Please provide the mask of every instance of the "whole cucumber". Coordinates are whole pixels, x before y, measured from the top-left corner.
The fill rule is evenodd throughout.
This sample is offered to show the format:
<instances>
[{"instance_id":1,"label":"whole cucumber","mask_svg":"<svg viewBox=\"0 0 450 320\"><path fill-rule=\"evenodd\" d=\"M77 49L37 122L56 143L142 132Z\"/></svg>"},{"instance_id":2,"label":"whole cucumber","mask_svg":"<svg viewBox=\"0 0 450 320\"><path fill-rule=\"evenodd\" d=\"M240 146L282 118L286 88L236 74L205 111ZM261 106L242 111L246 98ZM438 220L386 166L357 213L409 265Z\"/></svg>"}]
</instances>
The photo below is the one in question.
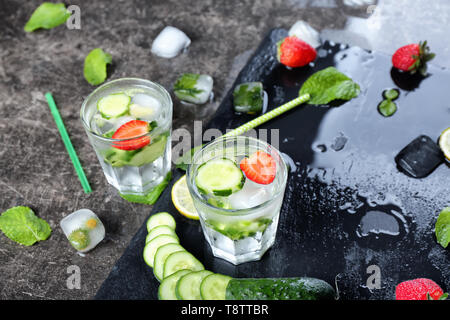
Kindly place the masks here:
<instances>
[{"instance_id":1,"label":"whole cucumber","mask_svg":"<svg viewBox=\"0 0 450 320\"><path fill-rule=\"evenodd\" d=\"M229 300L314 300L335 299L335 292L332 286L320 279L305 277L297 277L293 278L234 278L230 280L226 289L226 299Z\"/></svg>"}]
</instances>

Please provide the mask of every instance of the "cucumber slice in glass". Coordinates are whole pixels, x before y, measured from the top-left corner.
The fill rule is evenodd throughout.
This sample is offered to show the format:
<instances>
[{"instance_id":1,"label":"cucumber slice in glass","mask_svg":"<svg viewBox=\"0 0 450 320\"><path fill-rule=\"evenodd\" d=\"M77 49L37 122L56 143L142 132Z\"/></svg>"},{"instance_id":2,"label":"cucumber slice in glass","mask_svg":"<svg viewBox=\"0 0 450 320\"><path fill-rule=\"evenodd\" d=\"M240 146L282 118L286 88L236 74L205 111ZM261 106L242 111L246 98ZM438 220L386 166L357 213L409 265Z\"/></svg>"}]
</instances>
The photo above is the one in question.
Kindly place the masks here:
<instances>
[{"instance_id":1,"label":"cucumber slice in glass","mask_svg":"<svg viewBox=\"0 0 450 320\"><path fill-rule=\"evenodd\" d=\"M169 255L175 252L181 251L185 251L185 250L180 244L176 243L170 243L159 247L156 252L154 259L154 263L153 272L156 278L161 282L164 278L164 264L166 260Z\"/></svg>"},{"instance_id":2,"label":"cucumber slice in glass","mask_svg":"<svg viewBox=\"0 0 450 320\"><path fill-rule=\"evenodd\" d=\"M179 242L178 238L176 238L170 235L159 235L150 241L145 245L143 254L144 260L147 264L148 265L153 268L154 262L154 257L157 250L157 249L163 245L170 243L179 243Z\"/></svg>"},{"instance_id":3,"label":"cucumber slice in glass","mask_svg":"<svg viewBox=\"0 0 450 320\"><path fill-rule=\"evenodd\" d=\"M147 231L149 232L155 227L162 225L166 225L174 229L175 231L176 224L175 220L172 215L166 212L160 212L151 216L147 221Z\"/></svg>"},{"instance_id":4,"label":"cucumber slice in glass","mask_svg":"<svg viewBox=\"0 0 450 320\"><path fill-rule=\"evenodd\" d=\"M213 272L207 270L198 271L189 273L181 277L178 281L176 288L176 293L178 300L202 300L200 289L200 285L203 279L207 276L213 274Z\"/></svg>"},{"instance_id":5,"label":"cucumber slice in glass","mask_svg":"<svg viewBox=\"0 0 450 320\"><path fill-rule=\"evenodd\" d=\"M201 296L203 300L225 300L226 296L226 289L230 280L233 278L220 274L211 274L213 275L206 276L201 283L200 288Z\"/></svg>"},{"instance_id":6,"label":"cucumber slice in glass","mask_svg":"<svg viewBox=\"0 0 450 320\"><path fill-rule=\"evenodd\" d=\"M192 254L186 251L178 251L180 252L175 252L169 255L166 260L164 264L164 271L163 276L164 280L167 277L180 270L186 269L190 269L192 271L197 271L204 270L204 267L200 261L195 258Z\"/></svg>"},{"instance_id":7,"label":"cucumber slice in glass","mask_svg":"<svg viewBox=\"0 0 450 320\"><path fill-rule=\"evenodd\" d=\"M179 279L183 276L191 272L190 270L180 270L169 277L163 280L158 289L158 299L161 300L177 300L176 291L176 286Z\"/></svg>"},{"instance_id":8,"label":"cucumber slice in glass","mask_svg":"<svg viewBox=\"0 0 450 320\"><path fill-rule=\"evenodd\" d=\"M195 178L196 185L199 191L205 194L212 194L216 196L221 196L225 197L230 195L235 192L241 190L245 182L245 176L241 170L234 161L226 158L221 159L215 159L208 161L200 166L197 170L197 174Z\"/></svg>"},{"instance_id":9,"label":"cucumber slice in glass","mask_svg":"<svg viewBox=\"0 0 450 320\"><path fill-rule=\"evenodd\" d=\"M129 96L123 93L114 93L116 94L111 94L100 99L97 104L97 108L103 117L107 119L116 118L121 116L127 114L129 110L129 106L131 99Z\"/></svg>"}]
</instances>

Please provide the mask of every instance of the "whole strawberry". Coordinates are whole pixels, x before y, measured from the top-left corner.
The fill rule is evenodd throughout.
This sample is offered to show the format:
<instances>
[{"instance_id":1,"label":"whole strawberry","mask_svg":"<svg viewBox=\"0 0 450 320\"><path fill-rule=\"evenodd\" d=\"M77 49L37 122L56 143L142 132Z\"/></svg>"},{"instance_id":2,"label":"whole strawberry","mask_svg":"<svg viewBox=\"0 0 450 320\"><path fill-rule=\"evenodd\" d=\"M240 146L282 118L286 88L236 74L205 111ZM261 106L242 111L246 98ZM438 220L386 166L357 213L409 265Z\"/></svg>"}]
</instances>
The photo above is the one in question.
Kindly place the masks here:
<instances>
[{"instance_id":1,"label":"whole strawberry","mask_svg":"<svg viewBox=\"0 0 450 320\"><path fill-rule=\"evenodd\" d=\"M317 53L315 49L307 43L301 40L295 36L289 36L277 43L278 49L277 54L277 58L279 62L288 67L295 68L304 66L310 63L316 59Z\"/></svg>"},{"instance_id":2,"label":"whole strawberry","mask_svg":"<svg viewBox=\"0 0 450 320\"><path fill-rule=\"evenodd\" d=\"M431 53L426 41L424 41L417 44L411 44L400 47L392 56L392 63L394 67L400 70L413 74L417 72L426 77L427 71L427 62L431 60L435 57L435 53Z\"/></svg>"},{"instance_id":3,"label":"whole strawberry","mask_svg":"<svg viewBox=\"0 0 450 320\"><path fill-rule=\"evenodd\" d=\"M443 300L447 298L448 294L443 292L443 290L433 281L429 279L423 278L420 278L412 280L404 281L397 285L395 293L396 297L396 300Z\"/></svg>"}]
</instances>

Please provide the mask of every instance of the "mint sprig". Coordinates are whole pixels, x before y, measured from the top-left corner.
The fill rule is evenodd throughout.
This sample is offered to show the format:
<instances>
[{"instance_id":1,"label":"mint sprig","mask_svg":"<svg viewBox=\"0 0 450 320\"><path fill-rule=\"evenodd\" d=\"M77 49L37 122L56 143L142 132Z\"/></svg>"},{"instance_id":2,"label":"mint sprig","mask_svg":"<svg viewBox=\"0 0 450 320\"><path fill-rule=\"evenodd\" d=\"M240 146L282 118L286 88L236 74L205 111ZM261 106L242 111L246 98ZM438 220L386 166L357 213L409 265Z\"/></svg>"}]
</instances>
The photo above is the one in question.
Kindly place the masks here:
<instances>
[{"instance_id":1,"label":"mint sprig","mask_svg":"<svg viewBox=\"0 0 450 320\"><path fill-rule=\"evenodd\" d=\"M358 96L360 92L360 86L347 76L339 71L334 67L329 67L313 74L305 81L300 90L299 95L310 94L311 97L307 104L318 105L327 104L334 100L350 100Z\"/></svg>"},{"instance_id":2,"label":"mint sprig","mask_svg":"<svg viewBox=\"0 0 450 320\"><path fill-rule=\"evenodd\" d=\"M14 241L26 246L32 246L35 242L45 240L50 236L52 230L48 223L44 219L38 218L30 208L23 206L19 206L8 209L0 217L0 230L9 238Z\"/></svg>"},{"instance_id":3,"label":"mint sprig","mask_svg":"<svg viewBox=\"0 0 450 320\"><path fill-rule=\"evenodd\" d=\"M445 207L440 213L436 222L435 227L435 234L438 242L443 248L447 248L448 245L450 241L450 207Z\"/></svg>"},{"instance_id":4,"label":"mint sprig","mask_svg":"<svg viewBox=\"0 0 450 320\"><path fill-rule=\"evenodd\" d=\"M35 10L26 24L24 28L25 32L31 32L40 28L45 29L50 29L65 23L71 14L65 7L64 3L56 3L44 2Z\"/></svg>"}]
</instances>

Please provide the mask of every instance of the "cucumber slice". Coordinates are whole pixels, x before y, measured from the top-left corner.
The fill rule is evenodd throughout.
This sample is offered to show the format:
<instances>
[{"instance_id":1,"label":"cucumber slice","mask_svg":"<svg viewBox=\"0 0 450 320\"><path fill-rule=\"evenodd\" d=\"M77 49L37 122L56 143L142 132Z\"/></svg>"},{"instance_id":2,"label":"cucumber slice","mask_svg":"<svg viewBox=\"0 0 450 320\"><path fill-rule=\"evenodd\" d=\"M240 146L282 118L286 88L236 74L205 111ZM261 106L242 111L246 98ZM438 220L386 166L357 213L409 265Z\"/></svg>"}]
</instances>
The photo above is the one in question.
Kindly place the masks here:
<instances>
[{"instance_id":1,"label":"cucumber slice","mask_svg":"<svg viewBox=\"0 0 450 320\"><path fill-rule=\"evenodd\" d=\"M216 196L228 196L242 188L245 181L245 176L235 162L229 159L224 158L222 159L215 159L208 161L200 166L197 170L197 174L195 179L196 185L199 191L206 194L213 194Z\"/></svg>"},{"instance_id":2,"label":"cucumber slice","mask_svg":"<svg viewBox=\"0 0 450 320\"><path fill-rule=\"evenodd\" d=\"M166 225L174 229L175 231L176 224L175 220L172 215L166 212L161 212L153 215L148 219L147 224L147 231L149 232L155 227L161 225Z\"/></svg>"},{"instance_id":3,"label":"cucumber slice","mask_svg":"<svg viewBox=\"0 0 450 320\"><path fill-rule=\"evenodd\" d=\"M163 155L166 148L167 136L161 136L161 138L152 142L150 145L148 145L141 149L131 158L127 164L131 166L141 166L150 163L154 161Z\"/></svg>"},{"instance_id":4,"label":"cucumber slice","mask_svg":"<svg viewBox=\"0 0 450 320\"><path fill-rule=\"evenodd\" d=\"M176 293L178 300L202 300L200 292L200 285L203 279L207 276L213 274L213 272L207 270L198 271L189 273L181 277L178 281L176 288Z\"/></svg>"},{"instance_id":5,"label":"cucumber slice","mask_svg":"<svg viewBox=\"0 0 450 320\"><path fill-rule=\"evenodd\" d=\"M195 258L192 254L186 251L178 251L180 252L175 252L169 255L166 260L164 264L164 268L163 277L164 279L179 270L188 269L193 271L197 271L204 270L204 267L200 261Z\"/></svg>"},{"instance_id":6,"label":"cucumber slice","mask_svg":"<svg viewBox=\"0 0 450 320\"><path fill-rule=\"evenodd\" d=\"M310 300L335 299L335 291L331 285L320 279L304 277L299 277L295 278L264 278L254 279L250 278L244 279L232 279L228 284L226 291L226 299L229 300Z\"/></svg>"},{"instance_id":7,"label":"cucumber slice","mask_svg":"<svg viewBox=\"0 0 450 320\"><path fill-rule=\"evenodd\" d=\"M170 227L166 225L161 225L151 229L146 238L146 243L147 243L156 237L163 234L170 235L178 239L178 237L173 229L173 228Z\"/></svg>"},{"instance_id":8,"label":"cucumber slice","mask_svg":"<svg viewBox=\"0 0 450 320\"><path fill-rule=\"evenodd\" d=\"M200 288L201 296L203 300L226 300L226 289L229 283L232 278L221 274L211 274L213 275L206 276L201 283Z\"/></svg>"},{"instance_id":9,"label":"cucumber slice","mask_svg":"<svg viewBox=\"0 0 450 320\"><path fill-rule=\"evenodd\" d=\"M181 251L185 251L185 249L180 245L176 243L170 243L159 247L155 253L154 262L153 272L156 278L161 282L164 278L164 265L166 260L169 255L175 252Z\"/></svg>"},{"instance_id":10,"label":"cucumber slice","mask_svg":"<svg viewBox=\"0 0 450 320\"><path fill-rule=\"evenodd\" d=\"M129 105L131 98L127 95L123 93L114 93L116 94L111 94L100 99L97 104L97 108L103 117L107 119L119 117L128 113L129 109Z\"/></svg>"},{"instance_id":11,"label":"cucumber slice","mask_svg":"<svg viewBox=\"0 0 450 320\"><path fill-rule=\"evenodd\" d=\"M163 280L158 289L158 299L161 300L177 300L176 291L176 286L179 279L183 276L191 272L190 270L180 270L169 277Z\"/></svg>"},{"instance_id":12,"label":"cucumber slice","mask_svg":"<svg viewBox=\"0 0 450 320\"><path fill-rule=\"evenodd\" d=\"M159 235L147 243L144 248L143 255L145 262L151 267L153 267L154 263L154 257L157 250L157 249L163 245L170 243L179 243L179 242L178 238L176 238L170 235Z\"/></svg>"}]
</instances>

